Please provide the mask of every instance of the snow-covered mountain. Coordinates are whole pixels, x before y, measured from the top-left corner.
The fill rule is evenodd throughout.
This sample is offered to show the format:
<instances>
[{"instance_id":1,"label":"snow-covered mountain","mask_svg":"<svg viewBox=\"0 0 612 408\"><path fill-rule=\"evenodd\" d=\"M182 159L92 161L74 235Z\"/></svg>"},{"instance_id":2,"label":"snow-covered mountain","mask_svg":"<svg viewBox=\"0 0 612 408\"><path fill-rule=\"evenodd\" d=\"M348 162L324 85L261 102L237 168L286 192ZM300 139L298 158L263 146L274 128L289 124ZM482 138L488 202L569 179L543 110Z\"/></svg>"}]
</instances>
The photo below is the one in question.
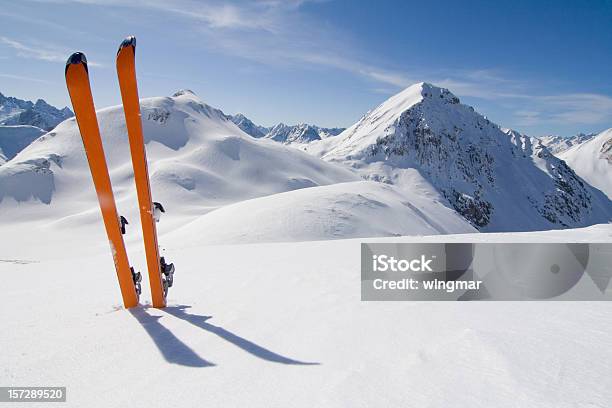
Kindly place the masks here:
<instances>
[{"instance_id":1,"label":"snow-covered mountain","mask_svg":"<svg viewBox=\"0 0 612 408\"><path fill-rule=\"evenodd\" d=\"M564 161L582 178L592 185L607 194L610 199L612 199L612 127L568 148L558 153L557 156Z\"/></svg>"},{"instance_id":2,"label":"snow-covered mountain","mask_svg":"<svg viewBox=\"0 0 612 408\"><path fill-rule=\"evenodd\" d=\"M179 91L172 97L149 98L142 101L142 115L145 138L148 145L151 177L156 195L160 200L179 203L183 206L216 206L259 196L306 187L360 179L350 171L272 142L256 140L247 136L220 111L204 103L190 91ZM72 118L37 140L0 168L0 199L9 197L18 201L23 201L33 197L49 204L55 200L82 198L82 194L92 199L91 178L76 121ZM98 118L112 177L116 179L115 187L120 198L124 197L123 190L132 191L132 171L122 107L116 106L98 110Z\"/></svg>"},{"instance_id":3,"label":"snow-covered mountain","mask_svg":"<svg viewBox=\"0 0 612 408\"><path fill-rule=\"evenodd\" d=\"M67 106L62 109L58 109L39 98L35 103L30 101L23 100L13 97L8 97L0 93L0 125L26 125L35 126L44 130L50 130L66 119L73 116L72 112Z\"/></svg>"},{"instance_id":4,"label":"snow-covered mountain","mask_svg":"<svg viewBox=\"0 0 612 408\"><path fill-rule=\"evenodd\" d=\"M11 159L32 142L46 132L43 130L34 126L20 125L22 126L0 126L0 165Z\"/></svg>"},{"instance_id":5,"label":"snow-covered mountain","mask_svg":"<svg viewBox=\"0 0 612 408\"><path fill-rule=\"evenodd\" d=\"M565 137L554 135L549 135L536 138L549 149L553 154L557 155L562 152L572 147L583 143L588 141L597 136L597 133L583 134L585 133L580 133L570 137Z\"/></svg>"},{"instance_id":6,"label":"snow-covered mountain","mask_svg":"<svg viewBox=\"0 0 612 408\"><path fill-rule=\"evenodd\" d=\"M336 136L342 133L345 129L346 128L340 128L336 127L332 128L327 128L317 127L318 133L319 131L319 136L323 139L330 137Z\"/></svg>"},{"instance_id":7,"label":"snow-covered mountain","mask_svg":"<svg viewBox=\"0 0 612 408\"><path fill-rule=\"evenodd\" d=\"M264 137L284 144L304 144L338 135L345 129L342 128L323 128L313 125L306 124L304 123L296 125L286 125L283 123L279 123L271 129Z\"/></svg>"},{"instance_id":8,"label":"snow-covered mountain","mask_svg":"<svg viewBox=\"0 0 612 408\"><path fill-rule=\"evenodd\" d=\"M280 123L273 127L265 137L272 140L286 144L297 143L308 143L314 140L322 140L317 130L314 126L306 124L301 124L293 126L290 126Z\"/></svg>"},{"instance_id":9,"label":"snow-covered mountain","mask_svg":"<svg viewBox=\"0 0 612 408\"><path fill-rule=\"evenodd\" d=\"M277 233L251 235L265 240L292 239L324 239L389 234L474 232L473 228L455 212L439 204L442 198L433 194L415 197L372 182L368 192L356 188L353 184L362 180L358 174L342 166L324 161L295 149L264 138L256 139L245 134L222 112L204 103L190 91L181 91L170 97L147 98L140 101L154 199L163 203L168 213L164 226L170 229L192 222L210 225L227 215L222 236L238 236L244 228ZM76 121L69 119L27 147L0 168L0 222L46 218L56 227L76 228L80 225L100 222L98 205ZM132 168L122 107L116 106L98 110L98 118L119 211L131 221L138 219ZM251 200L250 204L220 212L219 208L245 200ZM391 227L401 208L406 213ZM302 218L292 216L299 209L305 209ZM333 189L316 190L329 184L337 184ZM200 234L217 234L220 230L214 229ZM309 193L293 191L308 187ZM317 222L325 224L324 228L316 229ZM264 196L270 196L265 200L252 200ZM304 226L299 220L313 224Z\"/></svg>"},{"instance_id":10,"label":"snow-covered mountain","mask_svg":"<svg viewBox=\"0 0 612 408\"><path fill-rule=\"evenodd\" d=\"M326 139L326 138L339 135L345 128L326 128L304 123L293 125L287 125L282 122L270 128L258 125L242 114L240 113L236 115L228 115L228 118L246 133L256 138L267 138L285 144L299 144L308 143L312 141Z\"/></svg>"},{"instance_id":11,"label":"snow-covered mountain","mask_svg":"<svg viewBox=\"0 0 612 408\"><path fill-rule=\"evenodd\" d=\"M609 222L612 218L612 202L603 194L586 183L564 162L556 157L541 143L534 144L531 138L514 132L505 133L498 126L459 101L450 91L425 83L418 83L404 90L367 113L355 124L338 136L306 145L306 150L328 161L347 164L361 173L363 177L396 185L409 192L417 182L428 184L446 198L447 203L482 231L509 231L566 228Z\"/></svg>"},{"instance_id":12,"label":"snow-covered mountain","mask_svg":"<svg viewBox=\"0 0 612 408\"><path fill-rule=\"evenodd\" d=\"M234 123L243 131L252 137L259 138L264 137L268 133L270 129L262 126L257 125L248 118L239 112L238 114L234 115L228 115L228 118Z\"/></svg>"}]
</instances>

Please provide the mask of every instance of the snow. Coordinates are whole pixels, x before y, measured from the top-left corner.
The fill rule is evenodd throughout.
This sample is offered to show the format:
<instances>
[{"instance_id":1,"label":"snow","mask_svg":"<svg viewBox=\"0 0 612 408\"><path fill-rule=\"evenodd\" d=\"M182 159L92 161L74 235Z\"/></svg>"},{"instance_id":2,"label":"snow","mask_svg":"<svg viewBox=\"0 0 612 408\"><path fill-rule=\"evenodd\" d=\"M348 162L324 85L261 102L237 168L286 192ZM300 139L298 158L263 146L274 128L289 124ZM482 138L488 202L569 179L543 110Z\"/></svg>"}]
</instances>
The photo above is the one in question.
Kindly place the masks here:
<instances>
[{"instance_id":1,"label":"snow","mask_svg":"<svg viewBox=\"0 0 612 408\"><path fill-rule=\"evenodd\" d=\"M169 307L161 311L142 306L129 312L120 308L120 297L108 246L100 246L97 253L89 253L87 233L78 234L83 241L72 243L74 231L60 230L45 242L31 235L27 253L16 255L22 247L11 241L0 247L0 271L3 281L4 303L0 311L0 344L9 353L0 353L0 383L11 385L67 385L68 407L142 406L151 407L183 406L266 407L274 406L311 407L431 406L436 407L606 407L612 400L608 378L611 374L612 304L605 302L494 302L463 303L445 302L360 302L360 240L209 246L162 236L160 240L177 268L175 286L170 290ZM472 234L416 238L396 238L392 240L524 241L537 240L572 242L595 237L612 241L612 225L602 225L583 230L506 234ZM144 266L140 244L129 244L132 262ZM101 224L88 229L89 234L103 235ZM147 283L142 298L150 299Z\"/></svg>"},{"instance_id":2,"label":"snow","mask_svg":"<svg viewBox=\"0 0 612 408\"><path fill-rule=\"evenodd\" d=\"M149 98L141 100L143 124L151 177L153 197L175 216L171 222L184 222L221 206L251 198L307 187L360 180L358 175L337 165L325 162L304 153L268 140L256 140L246 135L220 111L204 103L191 92L183 91L172 97ZM88 223L96 219L97 203L82 142L74 119L69 119L24 149L15 157L0 167L0 222L15 217L23 220L35 218L48 219L52 216L57 222ZM119 211L131 221L138 218L131 162L122 108L116 106L99 110L98 115L103 141ZM24 205L32 211L23 211Z\"/></svg>"},{"instance_id":3,"label":"snow","mask_svg":"<svg viewBox=\"0 0 612 408\"><path fill-rule=\"evenodd\" d=\"M558 157L565 161L577 174L593 186L599 189L612 199L612 128L600 133L559 153ZM606 142L608 150L605 150Z\"/></svg>"},{"instance_id":4,"label":"snow","mask_svg":"<svg viewBox=\"0 0 612 408\"><path fill-rule=\"evenodd\" d=\"M8 125L12 126L19 125L29 125L38 127L46 130L50 130L64 120L74 115L69 108L58 109L39 98L35 103L23 100L13 97L8 97L0 93L0 125Z\"/></svg>"},{"instance_id":5,"label":"snow","mask_svg":"<svg viewBox=\"0 0 612 408\"><path fill-rule=\"evenodd\" d=\"M177 240L200 244L223 244L302 241L362 237L439 234L477 232L474 228L455 212L440 203L440 198L433 200L417 194L409 195L390 185L368 181L359 181L297 190L245 201L223 207L199 218L174 232L167 237L168 242Z\"/></svg>"},{"instance_id":6,"label":"snow","mask_svg":"<svg viewBox=\"0 0 612 408\"><path fill-rule=\"evenodd\" d=\"M581 144L590 140L597 135L597 133L583 134L585 133L580 133L574 136L566 137L555 135L548 135L535 138L543 143L553 154L557 155L576 145Z\"/></svg>"},{"instance_id":7,"label":"snow","mask_svg":"<svg viewBox=\"0 0 612 408\"><path fill-rule=\"evenodd\" d=\"M397 121L404 112L410 108L423 100L423 92L429 89L433 89L432 85L423 82L412 85L388 99L374 109L368 112L356 123L344 131L336 138L327 139L321 143L314 143L309 147L309 151L324 157L328 151L334 149L336 155L341 155L345 153L367 149L371 144L375 143L377 138L386 130L389 125Z\"/></svg>"},{"instance_id":8,"label":"snow","mask_svg":"<svg viewBox=\"0 0 612 408\"><path fill-rule=\"evenodd\" d=\"M302 123L295 125L286 125L282 122L270 128L256 125L242 114L229 117L238 127L246 133L256 138L264 138L288 145L292 145L298 148L302 148L301 145L328 138L339 135L345 128L326 128L308 124Z\"/></svg>"},{"instance_id":9,"label":"snow","mask_svg":"<svg viewBox=\"0 0 612 408\"><path fill-rule=\"evenodd\" d=\"M142 307L124 311L112 259L76 123L70 118L28 146L0 167L0 223L4 239L0 248L0 273L5 301L0 309L0 345L5 352L0 354L0 384L68 386L66 407L146 406L301 407L356 407L421 406L469 408L530 406L571 407L606 407L612 402L611 371L612 304L591 302L360 302L360 242L612 242L612 224L598 224L587 228L523 233L479 233L449 206L432 179L413 167L392 168L379 160L366 164L371 180L363 180L357 172L270 140L250 138L220 111L204 103L191 91L180 91L172 97L142 99L142 115L154 199L163 203L166 212L158 225L161 254L176 265L175 284L169 294L169 306L162 310L151 309L147 277L143 281ZM111 107L97 111L119 211L130 221L125 238L131 265L142 272L145 264L129 150L121 107ZM405 90L391 103L382 105L358 127L376 132L422 101L424 91L439 92L422 84L419 95ZM555 173L546 164L559 164L521 135L513 135L507 148L544 171ZM362 140L345 140L342 135L311 144L370 145ZM522 214L508 213L509 221L520 222Z\"/></svg>"},{"instance_id":10,"label":"snow","mask_svg":"<svg viewBox=\"0 0 612 408\"><path fill-rule=\"evenodd\" d=\"M17 126L0 126L0 165L11 159L33 141L46 132L36 126L22 125Z\"/></svg>"},{"instance_id":11,"label":"snow","mask_svg":"<svg viewBox=\"0 0 612 408\"><path fill-rule=\"evenodd\" d=\"M256 138L260 138L264 136L268 131L268 129L264 127L256 125L249 119L239 112L237 115L232 116L228 116L228 118L247 134L251 136Z\"/></svg>"},{"instance_id":12,"label":"snow","mask_svg":"<svg viewBox=\"0 0 612 408\"><path fill-rule=\"evenodd\" d=\"M257 242L335 239L368 236L474 232L473 228L455 212L441 204L445 200L433 190L425 192L415 187L412 192L400 192L391 186L363 181L355 172L269 140L255 139L246 135L220 111L204 103L190 91L182 91L169 98L151 98L140 101L154 201L162 202L168 213L165 225L172 229L190 223L196 225L196 237L202 242ZM75 119L69 119L22 151L12 160L0 167L0 220L53 219L49 228L77 229L81 226L98 222L98 204L92 188L91 178ZM98 117L119 212L127 218L132 229L139 230L138 217L132 169L122 109L118 106L98 110ZM257 223L252 222L252 215L257 213Z\"/></svg>"},{"instance_id":13,"label":"snow","mask_svg":"<svg viewBox=\"0 0 612 408\"><path fill-rule=\"evenodd\" d=\"M501 128L459 101L450 91L427 83L418 83L407 88L367 113L355 124L336 137L310 143L304 146L306 151L327 161L354 168L363 178L392 184L405 191L411 191L416 174L433 190L444 197L446 205L460 213L482 232L545 230L560 228L574 228L612 221L612 201L598 190L587 184L542 144L533 142L529 137L513 131L504 132Z\"/></svg>"}]
</instances>

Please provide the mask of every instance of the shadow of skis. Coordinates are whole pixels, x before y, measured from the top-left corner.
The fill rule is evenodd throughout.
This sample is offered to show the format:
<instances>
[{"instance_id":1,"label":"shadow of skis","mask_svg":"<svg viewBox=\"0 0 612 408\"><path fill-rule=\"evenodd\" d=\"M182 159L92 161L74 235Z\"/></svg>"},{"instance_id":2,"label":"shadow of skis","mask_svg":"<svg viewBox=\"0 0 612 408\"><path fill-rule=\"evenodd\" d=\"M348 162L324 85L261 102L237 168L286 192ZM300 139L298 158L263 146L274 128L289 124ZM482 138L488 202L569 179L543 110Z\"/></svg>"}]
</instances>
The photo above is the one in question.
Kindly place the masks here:
<instances>
[{"instance_id":1,"label":"shadow of skis","mask_svg":"<svg viewBox=\"0 0 612 408\"><path fill-rule=\"evenodd\" d=\"M212 316L204 316L187 313L185 310L191 306L179 305L177 306L167 306L163 311L189 323L204 330L214 334L238 347L247 352L261 359L272 362L291 365L318 365L321 363L313 362L304 362L286 357L260 346L221 327L206 322Z\"/></svg>"},{"instance_id":2,"label":"shadow of skis","mask_svg":"<svg viewBox=\"0 0 612 408\"><path fill-rule=\"evenodd\" d=\"M203 359L196 353L159 322L160 317L150 315L145 309L139 308L132 308L128 310L139 322L154 342L164 358L167 362L192 367L210 367L215 366L215 364Z\"/></svg>"}]
</instances>

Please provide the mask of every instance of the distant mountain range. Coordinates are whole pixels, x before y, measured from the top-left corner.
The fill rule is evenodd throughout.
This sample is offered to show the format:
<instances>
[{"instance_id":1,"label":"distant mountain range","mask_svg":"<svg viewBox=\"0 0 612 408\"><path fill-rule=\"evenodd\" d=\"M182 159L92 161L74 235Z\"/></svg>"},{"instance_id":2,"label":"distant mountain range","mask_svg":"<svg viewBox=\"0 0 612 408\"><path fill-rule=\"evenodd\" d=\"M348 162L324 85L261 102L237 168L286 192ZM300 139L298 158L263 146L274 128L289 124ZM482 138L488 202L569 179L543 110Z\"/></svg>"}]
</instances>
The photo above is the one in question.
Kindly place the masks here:
<instances>
[{"instance_id":1,"label":"distant mountain range","mask_svg":"<svg viewBox=\"0 0 612 408\"><path fill-rule=\"evenodd\" d=\"M326 128L304 123L293 125L287 125L282 122L272 127L266 127L257 125L241 113L234 115L226 116L242 130L249 135L256 138L267 138L285 144L301 144L323 139L340 134L345 128Z\"/></svg>"},{"instance_id":2,"label":"distant mountain range","mask_svg":"<svg viewBox=\"0 0 612 408\"><path fill-rule=\"evenodd\" d=\"M6 96L0 93L0 126L12 126L23 125L34 126L46 131L51 130L61 122L73 116L73 112L67 107L59 109L49 104L42 99L39 99L35 102L20 99Z\"/></svg>"},{"instance_id":3,"label":"distant mountain range","mask_svg":"<svg viewBox=\"0 0 612 408\"><path fill-rule=\"evenodd\" d=\"M583 134L585 133L580 133L574 136L566 137L555 135L548 135L535 138L538 140L548 148L555 155L564 151L572 147L583 143L588 141L597 136L597 133Z\"/></svg>"},{"instance_id":4,"label":"distant mountain range","mask_svg":"<svg viewBox=\"0 0 612 408\"><path fill-rule=\"evenodd\" d=\"M544 230L582 227L612 221L612 129L596 135L580 135L570 138L548 137L534 138L510 129L503 129L460 101L451 91L423 82L407 88L366 113L358 122L346 129L330 129L307 124L289 126L281 123L271 128L256 125L244 115L228 115L204 103L190 91L181 91L172 96L140 100L145 140L167 147L151 150L153 190L180 213L184 205L186 220L197 214L188 209L229 207L213 216L204 215L196 225L207 227L234 222L228 236L283 236L285 240L464 232L479 230L485 232ZM30 125L0 127L0 203L8 196L14 201L38 200L44 203L75 201L88 185L85 157L75 121L70 118L48 134ZM129 184L129 150L125 142L122 110L120 106L99 110L98 117L104 134L107 157L112 157L119 179ZM2 112L9 118L47 117L39 112L68 114L69 110L58 110L39 100L35 105L3 96ZM245 220L255 214L263 224L251 229ZM75 185L74 189L61 189L58 196L54 186ZM236 203L253 199L248 205ZM78 174L79 184L72 179ZM306 188L309 192L292 191Z\"/></svg>"},{"instance_id":5,"label":"distant mountain range","mask_svg":"<svg viewBox=\"0 0 612 408\"><path fill-rule=\"evenodd\" d=\"M267 139L251 137L240 129L221 111L207 104L189 91L179 91L171 97L145 98L140 101L144 135L147 145L153 197L166 208L176 234L195 234L191 242L241 242L314 240L356 237L475 232L474 228L456 212L431 196L403 193L391 185L364 180L353 170L320 159L295 148ZM98 222L98 205L77 123L70 118L32 143L0 168L0 217L11 211L12 219L21 217L30 221L36 216L55 223L53 228L70 228ZM122 106L103 108L97 112L116 197L123 215L130 220L139 218L136 197ZM37 208L35 214L26 208ZM27 206L18 203L30 201Z\"/></svg>"}]
</instances>

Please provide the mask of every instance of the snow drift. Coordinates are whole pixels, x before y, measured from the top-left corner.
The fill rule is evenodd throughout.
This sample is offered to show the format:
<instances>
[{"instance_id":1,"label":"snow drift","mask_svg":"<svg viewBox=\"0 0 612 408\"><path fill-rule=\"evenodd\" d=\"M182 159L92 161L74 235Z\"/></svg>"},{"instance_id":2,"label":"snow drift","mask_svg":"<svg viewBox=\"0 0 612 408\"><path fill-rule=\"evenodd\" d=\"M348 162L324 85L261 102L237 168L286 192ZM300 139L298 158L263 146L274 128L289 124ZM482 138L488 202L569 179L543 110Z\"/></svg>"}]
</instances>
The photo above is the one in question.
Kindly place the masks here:
<instances>
[{"instance_id":1,"label":"snow drift","mask_svg":"<svg viewBox=\"0 0 612 408\"><path fill-rule=\"evenodd\" d=\"M222 244L305 241L345 238L411 235L427 235L477 232L472 226L454 211L440 203L441 197L434 199L422 194L405 193L390 185L369 181L359 181L297 190L241 202L220 208L205 215L163 238L170 242L190 242L196 244Z\"/></svg>"},{"instance_id":2,"label":"snow drift","mask_svg":"<svg viewBox=\"0 0 612 408\"><path fill-rule=\"evenodd\" d=\"M36 126L22 125L17 126L0 126L0 165L13 158L33 141L46 132Z\"/></svg>"}]
</instances>

